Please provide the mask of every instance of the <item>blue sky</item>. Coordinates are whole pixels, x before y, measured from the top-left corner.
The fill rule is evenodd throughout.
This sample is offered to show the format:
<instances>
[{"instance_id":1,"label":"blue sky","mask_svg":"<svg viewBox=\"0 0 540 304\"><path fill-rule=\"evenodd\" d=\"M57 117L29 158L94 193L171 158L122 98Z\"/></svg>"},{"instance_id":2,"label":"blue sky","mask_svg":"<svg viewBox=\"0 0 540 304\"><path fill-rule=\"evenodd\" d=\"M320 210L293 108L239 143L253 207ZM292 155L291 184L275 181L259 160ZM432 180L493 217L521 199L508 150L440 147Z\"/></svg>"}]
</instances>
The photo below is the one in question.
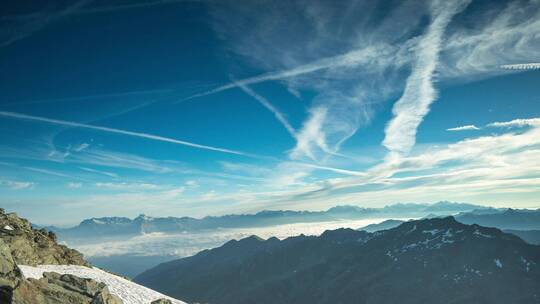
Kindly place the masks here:
<instances>
[{"instance_id":1,"label":"blue sky","mask_svg":"<svg viewBox=\"0 0 540 304\"><path fill-rule=\"evenodd\" d=\"M0 14L0 193L3 207L39 223L72 224L86 217L114 215L198 216L275 209L321 210L341 203L375 207L398 202L462 201L487 205L524 208L540 208L540 4L536 1L327 1L143 1L86 1L74 2L11 4Z\"/></svg>"}]
</instances>

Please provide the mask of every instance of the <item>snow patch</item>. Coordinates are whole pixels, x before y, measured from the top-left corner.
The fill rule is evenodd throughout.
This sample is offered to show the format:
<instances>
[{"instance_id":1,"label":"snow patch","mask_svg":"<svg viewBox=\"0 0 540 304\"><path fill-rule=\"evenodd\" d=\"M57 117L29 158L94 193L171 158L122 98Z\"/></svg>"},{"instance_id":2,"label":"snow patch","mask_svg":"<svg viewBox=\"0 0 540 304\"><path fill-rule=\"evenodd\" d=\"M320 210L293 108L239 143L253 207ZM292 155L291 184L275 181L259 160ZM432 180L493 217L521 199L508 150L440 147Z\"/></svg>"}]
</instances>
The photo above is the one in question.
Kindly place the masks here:
<instances>
[{"instance_id":1,"label":"snow patch","mask_svg":"<svg viewBox=\"0 0 540 304\"><path fill-rule=\"evenodd\" d=\"M474 231L473 234L477 236L488 238L493 238L494 236L481 233L478 229Z\"/></svg>"},{"instance_id":2,"label":"snow patch","mask_svg":"<svg viewBox=\"0 0 540 304\"><path fill-rule=\"evenodd\" d=\"M521 262L525 265L525 269L527 273L528 272L530 271L531 262L527 261L526 259L521 256L520 258Z\"/></svg>"},{"instance_id":3,"label":"snow patch","mask_svg":"<svg viewBox=\"0 0 540 304\"><path fill-rule=\"evenodd\" d=\"M25 278L31 278L38 279L42 277L44 272L55 272L61 274L69 274L84 278L92 279L96 281L105 283L111 293L121 298L124 304L147 304L157 299L164 298L171 300L175 304L185 304L185 302L166 296L153 290L140 285L118 276L109 273L94 267L92 268L74 265L41 265L36 267L24 265L18 265Z\"/></svg>"},{"instance_id":4,"label":"snow patch","mask_svg":"<svg viewBox=\"0 0 540 304\"><path fill-rule=\"evenodd\" d=\"M428 233L432 235L433 236L440 232L442 230L436 229L432 229L434 230L424 230L423 233Z\"/></svg>"},{"instance_id":5,"label":"snow patch","mask_svg":"<svg viewBox=\"0 0 540 304\"><path fill-rule=\"evenodd\" d=\"M392 255L390 251L387 251L386 255L391 258L394 262L397 262L398 260L398 258Z\"/></svg>"},{"instance_id":6,"label":"snow patch","mask_svg":"<svg viewBox=\"0 0 540 304\"><path fill-rule=\"evenodd\" d=\"M2 228L5 230L13 231L15 229L13 227L9 225L6 225Z\"/></svg>"},{"instance_id":7,"label":"snow patch","mask_svg":"<svg viewBox=\"0 0 540 304\"><path fill-rule=\"evenodd\" d=\"M409 234L415 231L417 228L416 224L405 234Z\"/></svg>"}]
</instances>

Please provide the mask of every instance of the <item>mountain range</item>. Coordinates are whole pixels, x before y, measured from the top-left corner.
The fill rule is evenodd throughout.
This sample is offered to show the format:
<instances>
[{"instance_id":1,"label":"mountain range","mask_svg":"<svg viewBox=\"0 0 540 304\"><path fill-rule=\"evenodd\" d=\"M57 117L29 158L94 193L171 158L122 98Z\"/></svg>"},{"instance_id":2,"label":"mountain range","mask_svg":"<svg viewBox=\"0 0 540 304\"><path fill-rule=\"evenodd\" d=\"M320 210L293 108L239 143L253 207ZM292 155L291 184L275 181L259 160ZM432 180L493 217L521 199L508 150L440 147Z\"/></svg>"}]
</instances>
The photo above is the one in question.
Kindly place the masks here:
<instances>
[{"instance_id":1,"label":"mountain range","mask_svg":"<svg viewBox=\"0 0 540 304\"><path fill-rule=\"evenodd\" d=\"M540 246L531 245L511 234L505 233L498 229L460 223L451 217L407 221L394 228L373 233L349 229L341 229L325 232L319 236L298 236L280 240L276 238L263 239L253 236L237 241L233 240L218 248L202 251L194 256L164 263L137 276L134 281L174 297L180 297L190 302L232 304L253 303L540 303Z\"/></svg>"},{"instance_id":2,"label":"mountain range","mask_svg":"<svg viewBox=\"0 0 540 304\"><path fill-rule=\"evenodd\" d=\"M103 236L125 236L156 232L171 233L191 232L211 229L224 228L261 227L284 224L358 219L375 218L413 218L422 217L430 214L438 216L451 215L476 210L492 211L496 213L496 209L470 204L443 201L433 204L395 204L379 208L365 208L347 205L333 207L325 211L297 211L285 210L271 211L267 210L252 214L247 214L216 216L208 216L200 219L189 217L153 217L141 215L133 219L125 217L112 217L92 218L84 220L78 225L70 228L62 228L51 226L44 227L58 234L60 239L87 238L97 238Z\"/></svg>"}]
</instances>

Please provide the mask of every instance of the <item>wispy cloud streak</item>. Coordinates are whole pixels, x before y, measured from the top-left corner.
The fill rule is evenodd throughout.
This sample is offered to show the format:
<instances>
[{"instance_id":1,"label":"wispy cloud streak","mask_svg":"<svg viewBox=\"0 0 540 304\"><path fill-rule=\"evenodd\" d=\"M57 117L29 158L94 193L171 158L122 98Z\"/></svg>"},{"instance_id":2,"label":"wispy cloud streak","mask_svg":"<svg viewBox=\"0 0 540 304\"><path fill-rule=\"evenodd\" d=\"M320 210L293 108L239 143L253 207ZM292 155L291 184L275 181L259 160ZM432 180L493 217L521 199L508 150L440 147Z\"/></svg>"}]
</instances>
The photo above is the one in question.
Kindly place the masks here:
<instances>
[{"instance_id":1,"label":"wispy cloud streak","mask_svg":"<svg viewBox=\"0 0 540 304\"><path fill-rule=\"evenodd\" d=\"M72 4L63 10L56 12L52 13L36 14L31 14L36 18L30 18L30 21L25 22L19 27L7 27L6 31L9 36L5 40L0 42L0 48L6 47L17 41L25 38L33 34L57 19L64 17L73 13L90 3L93 0L85 0L81 1L78 1Z\"/></svg>"},{"instance_id":2,"label":"wispy cloud streak","mask_svg":"<svg viewBox=\"0 0 540 304\"><path fill-rule=\"evenodd\" d=\"M0 116L33 121L37 121L57 125L68 126L89 129L106 132L147 139L156 141L165 142L206 150L238 155L256 158L260 158L259 156L252 154L239 151L216 147L198 144L194 143L146 133L135 132L124 130L106 127L92 125L68 121L35 116L18 113L0 111Z\"/></svg>"},{"instance_id":3,"label":"wispy cloud streak","mask_svg":"<svg viewBox=\"0 0 540 304\"><path fill-rule=\"evenodd\" d=\"M381 56L388 46L384 45L373 46L348 52L344 54L332 57L321 59L307 64L301 65L291 69L266 73L258 76L241 79L214 89L190 96L179 101L180 102L217 93L238 87L241 85L249 85L269 81L286 79L305 74L311 73L330 68L349 67L365 63L377 56Z\"/></svg>"},{"instance_id":4,"label":"wispy cloud streak","mask_svg":"<svg viewBox=\"0 0 540 304\"><path fill-rule=\"evenodd\" d=\"M255 92L250 88L246 85L236 81L232 82L239 87L243 91L248 95L252 97L256 100L271 112L272 112L278 121L280 122L293 138L296 138L296 132L287 119L284 114L279 111L270 101Z\"/></svg>"},{"instance_id":5,"label":"wispy cloud streak","mask_svg":"<svg viewBox=\"0 0 540 304\"><path fill-rule=\"evenodd\" d=\"M487 125L487 127L504 127L508 128L515 127L539 126L540 126L540 118L532 118L530 119L515 119L510 121L502 122L494 122Z\"/></svg>"},{"instance_id":6,"label":"wispy cloud streak","mask_svg":"<svg viewBox=\"0 0 540 304\"><path fill-rule=\"evenodd\" d=\"M445 129L448 131L464 131L475 130L479 130L481 129L474 125L465 125L463 126L456 127Z\"/></svg>"},{"instance_id":7,"label":"wispy cloud streak","mask_svg":"<svg viewBox=\"0 0 540 304\"><path fill-rule=\"evenodd\" d=\"M30 189L34 187L35 183L31 182L25 182L6 180L0 180L0 186L5 186L10 189L13 190L19 190L26 189Z\"/></svg>"},{"instance_id":8,"label":"wispy cloud streak","mask_svg":"<svg viewBox=\"0 0 540 304\"><path fill-rule=\"evenodd\" d=\"M462 0L464 1L435 1L431 3L432 21L425 34L420 40L416 48L416 61L413 66L413 70L406 83L405 91L399 100L394 104L393 111L394 116L386 127L383 145L392 152L400 154L405 154L409 152L415 144L417 129L424 117L429 111L430 104L437 98L437 92L433 85L433 75L437 66L444 32L452 17L466 7L470 1Z\"/></svg>"},{"instance_id":9,"label":"wispy cloud streak","mask_svg":"<svg viewBox=\"0 0 540 304\"><path fill-rule=\"evenodd\" d=\"M511 70L533 70L540 69L540 63L525 63L521 64L515 64L501 65L501 68Z\"/></svg>"}]
</instances>

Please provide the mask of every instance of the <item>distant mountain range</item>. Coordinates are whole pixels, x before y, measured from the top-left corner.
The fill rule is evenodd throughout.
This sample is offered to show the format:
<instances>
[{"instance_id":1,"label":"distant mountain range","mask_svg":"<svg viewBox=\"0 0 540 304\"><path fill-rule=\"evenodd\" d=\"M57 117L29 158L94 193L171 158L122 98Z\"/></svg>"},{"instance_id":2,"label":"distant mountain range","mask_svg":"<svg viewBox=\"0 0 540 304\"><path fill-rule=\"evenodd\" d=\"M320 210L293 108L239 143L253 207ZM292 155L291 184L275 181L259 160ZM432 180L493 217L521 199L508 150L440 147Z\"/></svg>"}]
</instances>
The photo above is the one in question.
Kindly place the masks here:
<instances>
[{"instance_id":1,"label":"distant mountain range","mask_svg":"<svg viewBox=\"0 0 540 304\"><path fill-rule=\"evenodd\" d=\"M159 232L168 233L193 232L209 229L226 228L261 227L283 224L328 221L348 219L385 218L417 218L431 214L437 216L453 215L462 212L467 212L475 210L480 210L497 212L496 209L471 204L448 202L444 201L433 204L397 204L386 206L382 208L364 208L356 206L337 206L324 211L262 211L255 214L226 215L222 216L210 216L199 219L190 217L152 217L141 215L133 219L125 217L112 217L94 218L83 220L79 225L69 228L60 228L52 226L44 227L57 233L61 239L86 238L97 238L104 236L139 235L145 233Z\"/></svg>"},{"instance_id":2,"label":"distant mountain range","mask_svg":"<svg viewBox=\"0 0 540 304\"><path fill-rule=\"evenodd\" d=\"M394 228L373 233L348 229L328 230L320 236L298 236L281 240L274 238L264 240L254 236L237 241L231 241L218 248L203 251L194 256L165 263L143 273L135 278L136 282L172 296L181 297L189 302L230 304L257 303L495 303L540 303L540 247L528 244L519 238L494 228L462 224L451 217L407 221Z\"/></svg>"},{"instance_id":3,"label":"distant mountain range","mask_svg":"<svg viewBox=\"0 0 540 304\"><path fill-rule=\"evenodd\" d=\"M466 224L476 224L487 227L492 227L500 229L506 232L514 234L520 237L529 243L539 245L540 243L540 209L535 210L517 209L497 209L486 214L485 210L475 210L471 212L461 213L455 216L456 221ZM377 224L368 225L358 229L371 232L390 229L396 227L406 221L390 219ZM436 216L427 216L431 218Z\"/></svg>"}]
</instances>

